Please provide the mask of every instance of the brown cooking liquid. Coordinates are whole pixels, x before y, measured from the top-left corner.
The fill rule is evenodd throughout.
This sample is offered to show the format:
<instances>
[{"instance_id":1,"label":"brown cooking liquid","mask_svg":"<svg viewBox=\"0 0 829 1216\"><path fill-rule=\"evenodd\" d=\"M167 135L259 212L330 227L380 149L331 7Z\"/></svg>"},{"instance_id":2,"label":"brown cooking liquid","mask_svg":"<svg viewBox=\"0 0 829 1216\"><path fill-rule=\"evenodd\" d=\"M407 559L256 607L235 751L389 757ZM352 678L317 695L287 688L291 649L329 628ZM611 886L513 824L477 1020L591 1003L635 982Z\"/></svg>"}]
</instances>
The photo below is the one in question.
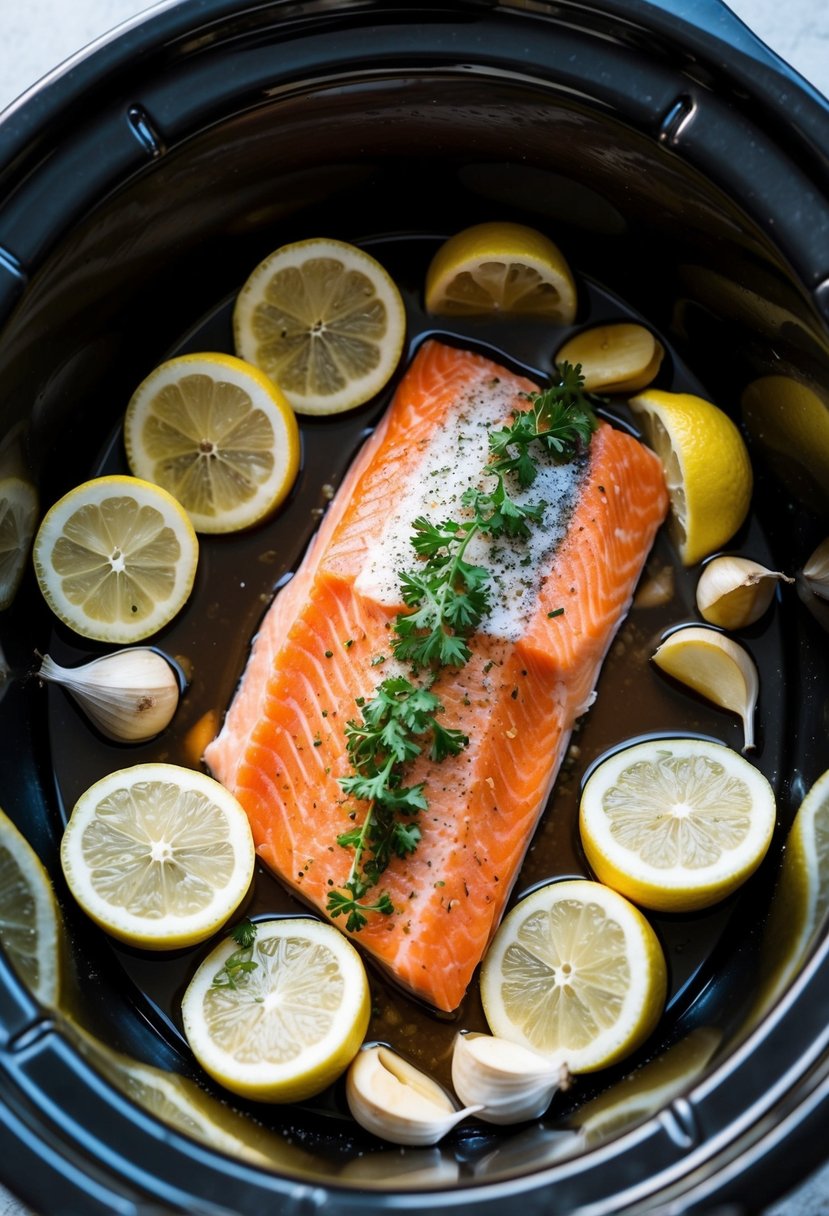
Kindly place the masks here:
<instances>
[{"instance_id":1,"label":"brown cooking liquid","mask_svg":"<svg viewBox=\"0 0 829 1216\"><path fill-rule=\"evenodd\" d=\"M291 497L271 521L248 532L227 536L201 536L197 581L187 606L169 627L148 641L178 661L190 680L173 723L158 739L139 746L116 745L101 738L62 690L49 687L50 736L56 785L64 818L85 787L112 770L151 760L198 766L187 737L209 712L220 722L243 671L252 638L276 590L297 567L327 505L358 447L380 417L394 390L392 384L378 401L348 415L301 420L303 464ZM514 890L513 900L538 883L562 877L591 875L578 840L578 798L585 772L600 755L622 744L663 733L709 736L740 750L743 730L738 720L671 684L647 662L665 629L695 621L694 592L698 572L683 571L663 529L651 555L648 568L675 567L675 593L669 603L655 608L634 608L620 630L601 673L596 703L579 723L547 809L532 842ZM536 321L453 321L440 328L422 312L421 287L435 241L412 239L369 243L369 248L397 279L407 304L411 350L427 333L478 349L543 383L551 373L554 354L571 331ZM401 993L369 964L374 1011L368 1037L388 1042L447 1084L453 1038L458 1028L486 1029L475 982L455 1017L437 1016ZM112 944L113 966L122 968L140 1011L189 1058L181 1029L180 998L196 966L214 943L171 954L144 953ZM713 909L687 916L650 916L669 960L670 990L666 1018L672 1021L691 1005L707 983L709 960L733 912L734 898ZM779 739L763 725L782 720L782 646L775 612L746 634L761 674L761 703L758 718L759 749L751 758L772 778L780 772ZM200 350L232 350L231 301L223 301L184 337L170 355ZM240 916L297 915L308 911L259 865L253 891ZM577 328L612 320L643 320L596 284L583 283ZM47 647L57 661L72 665L112 648L86 643L57 624ZM659 335L668 352L656 384L660 387L709 394L677 359L664 335ZM127 472L120 429L93 468L78 470L78 481L104 473ZM731 546L769 565L769 549L755 521L750 520ZM629 427L631 418L623 401L609 400L604 416ZM327 1094L308 1105L343 1114L341 1095Z\"/></svg>"}]
</instances>

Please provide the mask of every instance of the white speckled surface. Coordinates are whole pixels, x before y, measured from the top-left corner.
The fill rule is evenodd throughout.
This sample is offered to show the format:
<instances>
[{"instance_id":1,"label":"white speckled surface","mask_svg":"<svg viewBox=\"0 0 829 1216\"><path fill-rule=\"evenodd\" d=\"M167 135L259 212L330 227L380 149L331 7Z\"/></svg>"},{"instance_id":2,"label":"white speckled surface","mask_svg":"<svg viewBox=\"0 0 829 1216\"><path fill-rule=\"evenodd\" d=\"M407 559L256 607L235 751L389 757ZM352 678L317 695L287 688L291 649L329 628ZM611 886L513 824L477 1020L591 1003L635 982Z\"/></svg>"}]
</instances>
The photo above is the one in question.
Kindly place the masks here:
<instances>
[{"instance_id":1,"label":"white speckled surface","mask_svg":"<svg viewBox=\"0 0 829 1216\"><path fill-rule=\"evenodd\" d=\"M136 0L2 0L3 37L0 41L0 110L58 65L99 36L151 7ZM829 2L822 0L731 0L730 7L770 46L829 97ZM770 1208L764 1216L829 1216L829 1165L801 1185L791 1196ZM28 1216L19 1203L0 1185L0 1216ZM674 0L676 10L682 12L683 0ZM63 1216L58 1211L43 1216Z\"/></svg>"}]
</instances>

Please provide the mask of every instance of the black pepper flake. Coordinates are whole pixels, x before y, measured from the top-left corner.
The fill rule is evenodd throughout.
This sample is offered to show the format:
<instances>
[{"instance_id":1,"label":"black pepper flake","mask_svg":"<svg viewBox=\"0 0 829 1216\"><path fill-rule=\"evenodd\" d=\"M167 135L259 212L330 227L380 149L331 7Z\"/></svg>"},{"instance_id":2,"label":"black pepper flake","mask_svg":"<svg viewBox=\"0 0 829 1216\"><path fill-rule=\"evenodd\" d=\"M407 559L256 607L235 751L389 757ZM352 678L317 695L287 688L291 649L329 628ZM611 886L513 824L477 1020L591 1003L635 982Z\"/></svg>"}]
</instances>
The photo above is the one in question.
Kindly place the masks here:
<instances>
[{"instance_id":1,"label":"black pepper flake","mask_svg":"<svg viewBox=\"0 0 829 1216\"><path fill-rule=\"evenodd\" d=\"M511 698L515 700L518 698L519 692L518 688L516 687L511 690Z\"/></svg>"},{"instance_id":2,"label":"black pepper flake","mask_svg":"<svg viewBox=\"0 0 829 1216\"><path fill-rule=\"evenodd\" d=\"M329 659L333 656L333 652L327 649L324 653L324 657L328 658Z\"/></svg>"},{"instance_id":3,"label":"black pepper flake","mask_svg":"<svg viewBox=\"0 0 829 1216\"><path fill-rule=\"evenodd\" d=\"M600 493L604 494L606 491L605 492L605 487L601 485L600 484L597 488Z\"/></svg>"}]
</instances>

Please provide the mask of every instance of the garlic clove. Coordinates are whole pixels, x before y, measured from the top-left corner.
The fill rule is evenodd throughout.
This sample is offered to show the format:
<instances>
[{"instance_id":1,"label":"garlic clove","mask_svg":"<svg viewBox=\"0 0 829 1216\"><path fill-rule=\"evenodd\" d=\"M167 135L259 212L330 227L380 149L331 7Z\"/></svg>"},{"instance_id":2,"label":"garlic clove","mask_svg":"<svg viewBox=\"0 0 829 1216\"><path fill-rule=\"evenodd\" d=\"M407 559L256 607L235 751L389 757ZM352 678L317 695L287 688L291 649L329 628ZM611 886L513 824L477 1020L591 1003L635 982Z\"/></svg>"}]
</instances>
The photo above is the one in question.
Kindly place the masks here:
<instances>
[{"instance_id":1,"label":"garlic clove","mask_svg":"<svg viewBox=\"0 0 829 1216\"><path fill-rule=\"evenodd\" d=\"M829 538L826 538L814 551L804 566L802 573L803 579L809 590L815 595L823 599L829 599Z\"/></svg>"},{"instance_id":2,"label":"garlic clove","mask_svg":"<svg viewBox=\"0 0 829 1216\"><path fill-rule=\"evenodd\" d=\"M770 570L758 563L746 558L731 556L723 556L714 559L705 566L698 583L696 593L697 607L704 619L710 623L726 629L741 629L757 621L770 606L778 582L794 583L793 579L779 572Z\"/></svg>"},{"instance_id":3,"label":"garlic clove","mask_svg":"<svg viewBox=\"0 0 829 1216\"><path fill-rule=\"evenodd\" d=\"M754 717L759 691L759 678L756 666L745 648L733 640L711 628L688 626L671 633L652 656L653 662L666 673L720 707L735 713L742 719L744 730L744 752L754 748Z\"/></svg>"},{"instance_id":4,"label":"garlic clove","mask_svg":"<svg viewBox=\"0 0 829 1216\"><path fill-rule=\"evenodd\" d=\"M633 392L647 387L657 375L665 350L651 332L641 325L629 323L614 323L584 330L567 341L556 353L555 360L558 365L565 361L581 367L585 390L593 391L618 392Z\"/></svg>"},{"instance_id":5,"label":"garlic clove","mask_svg":"<svg viewBox=\"0 0 829 1216\"><path fill-rule=\"evenodd\" d=\"M553 1062L520 1044L486 1034L462 1032L455 1039L452 1061L452 1082L459 1099L468 1106L479 1105L478 1118L494 1124L509 1124L538 1118L545 1113L555 1093L568 1085L569 1075L565 1065Z\"/></svg>"},{"instance_id":6,"label":"garlic clove","mask_svg":"<svg viewBox=\"0 0 829 1216\"><path fill-rule=\"evenodd\" d=\"M647 608L662 606L670 602L675 593L675 575L674 568L669 565L664 565L655 569L648 568L645 576L635 594L633 602L634 609Z\"/></svg>"},{"instance_id":7,"label":"garlic clove","mask_svg":"<svg viewBox=\"0 0 829 1216\"><path fill-rule=\"evenodd\" d=\"M815 550L797 576L797 592L800 599L823 628L829 631L829 538L826 538Z\"/></svg>"},{"instance_id":8,"label":"garlic clove","mask_svg":"<svg viewBox=\"0 0 829 1216\"><path fill-rule=\"evenodd\" d=\"M60 685L73 697L94 724L107 737L118 742L143 742L154 737L167 727L176 711L180 696L179 681L170 663L157 651L147 648L130 648L104 656L75 668L65 668L44 654L37 676L43 681Z\"/></svg>"},{"instance_id":9,"label":"garlic clove","mask_svg":"<svg viewBox=\"0 0 829 1216\"><path fill-rule=\"evenodd\" d=\"M410 1146L433 1146L456 1124L479 1109L475 1105L460 1110L440 1085L389 1048L381 1044L363 1047L350 1066L346 1079L346 1096L351 1113L359 1124L377 1136L392 1143Z\"/></svg>"}]
</instances>

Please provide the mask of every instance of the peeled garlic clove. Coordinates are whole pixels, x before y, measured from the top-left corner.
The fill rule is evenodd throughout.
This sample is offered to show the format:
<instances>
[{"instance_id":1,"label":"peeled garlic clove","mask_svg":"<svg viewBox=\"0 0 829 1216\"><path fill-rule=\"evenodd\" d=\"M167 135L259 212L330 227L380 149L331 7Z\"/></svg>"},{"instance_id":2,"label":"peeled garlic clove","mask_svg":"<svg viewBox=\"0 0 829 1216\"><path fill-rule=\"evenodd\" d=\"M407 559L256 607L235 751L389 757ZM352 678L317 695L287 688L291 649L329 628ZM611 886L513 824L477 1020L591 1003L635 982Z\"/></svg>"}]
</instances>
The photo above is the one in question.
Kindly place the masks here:
<instances>
[{"instance_id":1,"label":"peeled garlic clove","mask_svg":"<svg viewBox=\"0 0 829 1216\"><path fill-rule=\"evenodd\" d=\"M793 579L779 572L772 571L752 560L740 557L724 556L714 559L705 566L698 583L696 593L697 607L706 621L726 629L741 629L757 621L769 607L778 582L793 583Z\"/></svg>"},{"instance_id":2,"label":"peeled garlic clove","mask_svg":"<svg viewBox=\"0 0 829 1216\"><path fill-rule=\"evenodd\" d=\"M179 683L173 668L161 654L149 648L131 648L99 658L76 668L63 668L47 655L42 657L38 678L64 687L103 734L113 740L121 742L142 742L152 738L166 728L175 713L180 697Z\"/></svg>"},{"instance_id":3,"label":"peeled garlic clove","mask_svg":"<svg viewBox=\"0 0 829 1216\"><path fill-rule=\"evenodd\" d=\"M563 1064L553 1062L521 1045L490 1035L474 1033L461 1033L455 1039L452 1062L452 1082L459 1099L468 1106L479 1105L478 1118L494 1124L508 1124L537 1118L544 1114L557 1090L566 1087L570 1075Z\"/></svg>"},{"instance_id":4,"label":"peeled garlic clove","mask_svg":"<svg viewBox=\"0 0 829 1216\"><path fill-rule=\"evenodd\" d=\"M630 323L620 323L591 328L576 335L565 343L555 355L556 364L566 362L581 366L585 389L592 391L636 391L649 385L658 372L664 353L663 347L645 327Z\"/></svg>"},{"instance_id":5,"label":"peeled garlic clove","mask_svg":"<svg viewBox=\"0 0 829 1216\"><path fill-rule=\"evenodd\" d=\"M375 1045L362 1048L350 1066L346 1080L346 1096L351 1113L359 1124L377 1136L392 1143L411 1146L435 1145L455 1124L480 1109L475 1105L460 1110L441 1086L386 1046Z\"/></svg>"},{"instance_id":6,"label":"peeled garlic clove","mask_svg":"<svg viewBox=\"0 0 829 1216\"><path fill-rule=\"evenodd\" d=\"M679 629L668 637L658 648L651 658L660 669L720 707L732 711L742 719L744 730L744 752L754 748L754 717L759 691L759 678L755 664L744 647L713 629L692 626Z\"/></svg>"}]
</instances>

